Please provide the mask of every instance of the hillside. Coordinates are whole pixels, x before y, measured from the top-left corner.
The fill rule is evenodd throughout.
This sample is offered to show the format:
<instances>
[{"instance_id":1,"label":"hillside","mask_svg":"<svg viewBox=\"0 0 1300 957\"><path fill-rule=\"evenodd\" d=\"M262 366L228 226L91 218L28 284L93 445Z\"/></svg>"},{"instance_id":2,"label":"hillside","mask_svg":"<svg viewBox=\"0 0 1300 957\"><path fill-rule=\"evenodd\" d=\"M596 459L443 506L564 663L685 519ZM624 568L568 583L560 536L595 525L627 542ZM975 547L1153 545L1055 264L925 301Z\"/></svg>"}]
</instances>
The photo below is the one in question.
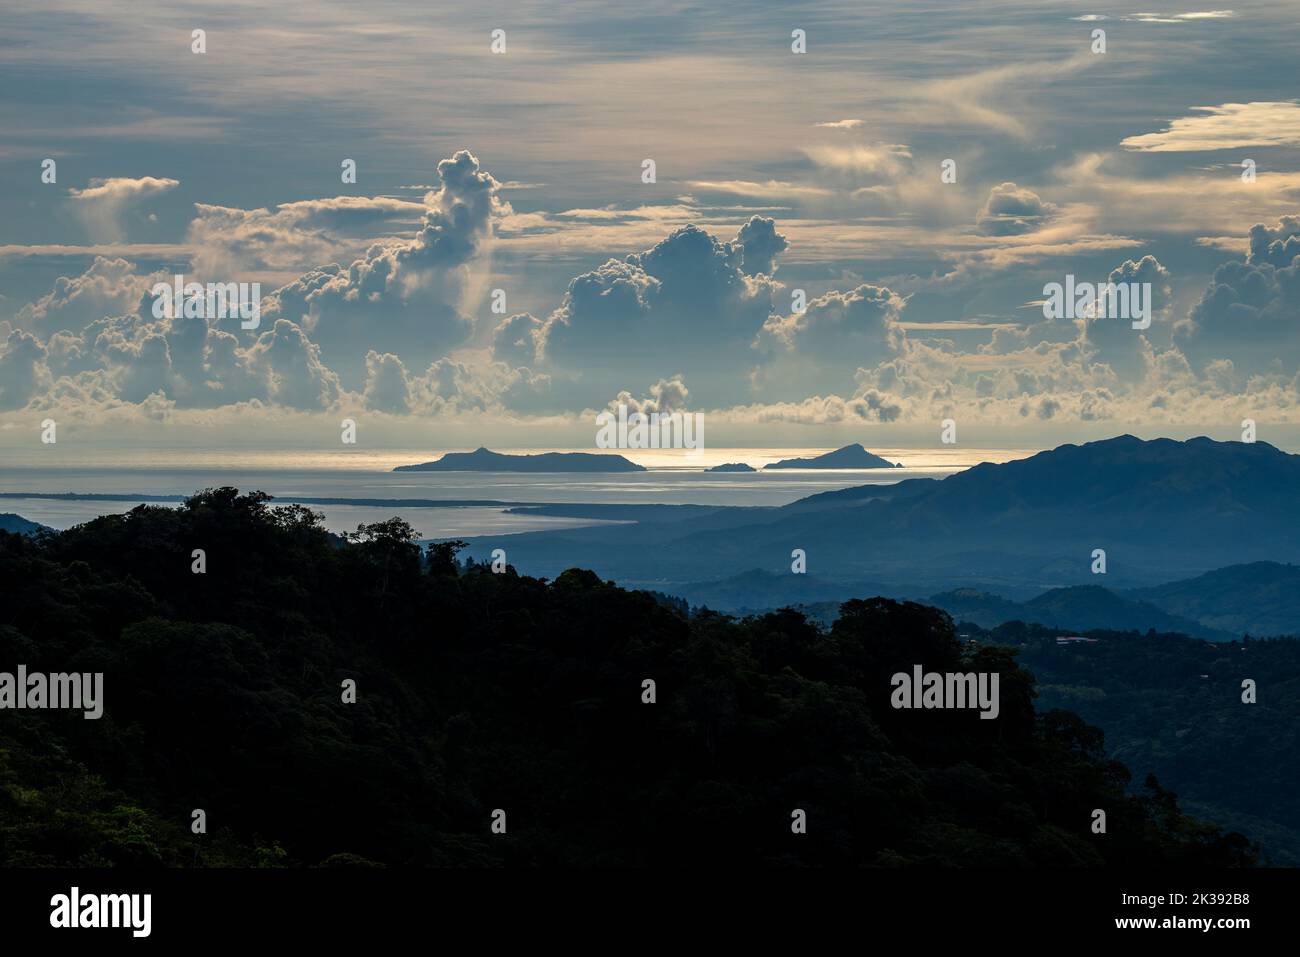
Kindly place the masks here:
<instances>
[{"instance_id":1,"label":"hillside","mask_svg":"<svg viewBox=\"0 0 1300 957\"><path fill-rule=\"evenodd\" d=\"M1018 660L1038 678L1038 705L1072 710L1106 730L1106 751L1140 774L1153 773L1183 800L1230 827L1245 828L1264 844L1264 854L1275 863L1300 867L1300 767L1294 759L1297 730L1300 726L1300 641L1292 639L1223 643L1210 643L1179 635L1094 630L1087 633L1098 642L1082 646L1058 646L1053 629L1012 623L977 637L1018 649ZM1242 703L1242 679L1256 681L1257 704Z\"/></svg>"},{"instance_id":2,"label":"hillside","mask_svg":"<svg viewBox=\"0 0 1300 957\"><path fill-rule=\"evenodd\" d=\"M969 621L986 628L1016 620L1075 630L1099 629L1176 632L1216 641L1230 641L1241 635L1208 626L1199 621L1172 615L1153 604L1123 597L1099 586L1091 585L1052 589L1026 602L1016 602L972 589L953 590L931 596L928 602L947 611L956 619Z\"/></svg>"},{"instance_id":3,"label":"hillside","mask_svg":"<svg viewBox=\"0 0 1300 957\"><path fill-rule=\"evenodd\" d=\"M0 513L0 530L17 534L32 534L46 527L38 523L30 521L14 513Z\"/></svg>"},{"instance_id":4,"label":"hillside","mask_svg":"<svg viewBox=\"0 0 1300 957\"><path fill-rule=\"evenodd\" d=\"M1035 711L1032 678L1006 649L959 642L945 613L919 605L882 600L848 602L826 634L790 611L739 622L714 615L686 618L670 603L573 568L551 582L456 562L456 544L417 547L410 525L396 519L362 528L339 544L302 506L269 507L264 496L216 488L172 508L144 506L36 540L0 533L0 578L7 618L0 628L0 660L42 670L103 672L104 718L37 709L11 712L0 725L0 864L30 866L549 866L764 867L788 866L1172 867L1249 865L1255 855L1245 838L1188 818L1156 781L1132 790L1128 770L1105 756L1102 735L1066 711ZM1000 675L999 717L984 721L972 710L899 710L891 706L891 674L914 668ZM207 808L212 832L197 841L187 830L192 807ZM1110 831L1100 840L1089 828L1093 807L1107 808ZM194 543L207 549L207 573L191 573ZM508 835L490 831L495 809L507 815ZM807 814L807 834L792 833L794 811Z\"/></svg>"},{"instance_id":5,"label":"hillside","mask_svg":"<svg viewBox=\"0 0 1300 957\"><path fill-rule=\"evenodd\" d=\"M804 549L810 573L934 592L968 586L1023 601L1056 586L1101 584L1110 589L1146 587L1248 561L1300 562L1300 459L1264 443L1152 440L1124 436L1078 446L1069 445L1004 464L983 464L938 481L903 482L891 493L876 485L826 494L767 511L715 516L704 527L685 520L676 526L595 528L510 536L511 561L532 574L555 575L574 562L620 580L690 582L717 580L756 567L778 573L789 568L792 549ZM1091 572L1092 552L1105 550L1108 570L1102 583ZM472 540L472 555L485 556L499 541Z\"/></svg>"},{"instance_id":6,"label":"hillside","mask_svg":"<svg viewBox=\"0 0 1300 957\"><path fill-rule=\"evenodd\" d=\"M1270 562L1254 562L1215 570L1194 578L1128 592L1128 597L1149 602L1177 615L1198 620L1204 624L1242 634L1247 633L1257 636L1300 635L1300 566Z\"/></svg>"}]
</instances>

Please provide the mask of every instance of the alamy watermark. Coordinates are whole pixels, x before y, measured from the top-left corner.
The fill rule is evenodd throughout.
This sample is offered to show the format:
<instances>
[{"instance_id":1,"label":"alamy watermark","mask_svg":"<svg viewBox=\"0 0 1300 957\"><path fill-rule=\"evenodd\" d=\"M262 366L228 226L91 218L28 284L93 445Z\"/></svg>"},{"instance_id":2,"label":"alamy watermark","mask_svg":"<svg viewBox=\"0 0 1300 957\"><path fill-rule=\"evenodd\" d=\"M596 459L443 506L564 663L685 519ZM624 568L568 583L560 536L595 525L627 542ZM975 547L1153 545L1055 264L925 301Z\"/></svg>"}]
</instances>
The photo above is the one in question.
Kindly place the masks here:
<instances>
[{"instance_id":1,"label":"alamy watermark","mask_svg":"<svg viewBox=\"0 0 1300 957\"><path fill-rule=\"evenodd\" d=\"M152 310L154 318L204 318L208 320L238 318L242 329L255 329L260 323L261 290L259 282L247 283L184 283L184 275L178 274L171 285L164 282L155 283L150 292L154 299Z\"/></svg>"},{"instance_id":2,"label":"alamy watermark","mask_svg":"<svg viewBox=\"0 0 1300 957\"><path fill-rule=\"evenodd\" d=\"M49 921L52 928L119 928L130 929L134 938L150 937L152 896L148 893L106 894L82 893L79 887L74 885L67 894L56 894L50 898L51 913Z\"/></svg>"},{"instance_id":3,"label":"alamy watermark","mask_svg":"<svg viewBox=\"0 0 1300 957\"><path fill-rule=\"evenodd\" d=\"M996 719L1000 711L999 688L1000 674L986 672L952 673L924 672L920 664L914 666L912 675L901 671L891 677L891 706L896 709L980 709L980 719Z\"/></svg>"},{"instance_id":4,"label":"alamy watermark","mask_svg":"<svg viewBox=\"0 0 1300 957\"><path fill-rule=\"evenodd\" d=\"M0 710L49 709L83 709L85 719L99 719L103 713L103 698L102 693L103 673L28 673L26 665L17 665L16 673L0 672Z\"/></svg>"},{"instance_id":5,"label":"alamy watermark","mask_svg":"<svg viewBox=\"0 0 1300 957\"><path fill-rule=\"evenodd\" d=\"M1048 319L1107 318L1111 319L1132 320L1132 329L1145 330L1151 325L1152 286L1150 282L1132 282L1076 283L1074 274L1067 274L1065 283L1047 283L1044 288L1043 316Z\"/></svg>"},{"instance_id":6,"label":"alamy watermark","mask_svg":"<svg viewBox=\"0 0 1300 957\"><path fill-rule=\"evenodd\" d=\"M603 411L596 416L597 425L596 444L598 448L644 449L677 448L700 450L704 448L704 426L703 413L629 412L626 404L619 402L617 415L610 411Z\"/></svg>"}]
</instances>

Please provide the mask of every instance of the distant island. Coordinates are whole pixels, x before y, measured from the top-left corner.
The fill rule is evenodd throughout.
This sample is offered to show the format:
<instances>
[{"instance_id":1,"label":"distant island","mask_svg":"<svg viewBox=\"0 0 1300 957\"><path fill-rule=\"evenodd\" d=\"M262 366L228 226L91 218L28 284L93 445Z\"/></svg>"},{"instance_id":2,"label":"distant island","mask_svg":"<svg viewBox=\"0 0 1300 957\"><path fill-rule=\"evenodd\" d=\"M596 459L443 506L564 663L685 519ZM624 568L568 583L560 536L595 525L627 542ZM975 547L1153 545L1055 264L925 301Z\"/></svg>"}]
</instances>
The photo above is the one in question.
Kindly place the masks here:
<instances>
[{"instance_id":1,"label":"distant island","mask_svg":"<svg viewBox=\"0 0 1300 957\"><path fill-rule=\"evenodd\" d=\"M735 473L746 472L754 472L758 470L745 463L727 463L711 467L704 470L707 472Z\"/></svg>"},{"instance_id":2,"label":"distant island","mask_svg":"<svg viewBox=\"0 0 1300 957\"><path fill-rule=\"evenodd\" d=\"M571 453L550 452L534 455L514 455L499 453L481 447L469 453L447 452L439 460L411 465L398 466L392 471L463 471L486 472L583 472L588 473L641 472L647 469L617 454Z\"/></svg>"},{"instance_id":3,"label":"distant island","mask_svg":"<svg viewBox=\"0 0 1300 957\"><path fill-rule=\"evenodd\" d=\"M808 468L815 469L866 469L902 467L901 463L892 463L868 451L860 443L854 443L831 452L811 458L798 458L781 460L764 466L764 469Z\"/></svg>"}]
</instances>

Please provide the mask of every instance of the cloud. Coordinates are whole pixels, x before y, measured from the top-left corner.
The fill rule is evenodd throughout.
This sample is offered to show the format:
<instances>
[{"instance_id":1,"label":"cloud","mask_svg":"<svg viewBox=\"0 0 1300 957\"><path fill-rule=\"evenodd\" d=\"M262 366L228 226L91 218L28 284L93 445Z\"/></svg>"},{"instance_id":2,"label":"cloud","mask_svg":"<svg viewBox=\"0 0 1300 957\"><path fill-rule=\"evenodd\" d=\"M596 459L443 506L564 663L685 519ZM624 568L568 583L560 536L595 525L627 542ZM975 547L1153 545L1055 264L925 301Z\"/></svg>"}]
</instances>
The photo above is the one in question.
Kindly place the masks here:
<instances>
[{"instance_id":1,"label":"cloud","mask_svg":"<svg viewBox=\"0 0 1300 957\"><path fill-rule=\"evenodd\" d=\"M1005 182L992 188L983 207L977 216L977 227L982 234L1001 236L1019 235L1036 231L1044 225L1056 211L1055 205L1044 201L1030 189L1021 187L1012 182Z\"/></svg>"},{"instance_id":2,"label":"cloud","mask_svg":"<svg viewBox=\"0 0 1300 957\"><path fill-rule=\"evenodd\" d=\"M818 122L813 125L817 127L836 129L853 129L862 126L865 121L861 119L853 118L834 121Z\"/></svg>"},{"instance_id":3,"label":"cloud","mask_svg":"<svg viewBox=\"0 0 1300 957\"><path fill-rule=\"evenodd\" d=\"M1103 58L1085 52L1068 58L1052 60L1018 60L976 72L922 83L914 89L913 95L929 107L931 122L947 118L957 122L994 129L1022 140L1031 139L1033 111L1021 103L1025 91L1041 92L1043 88L1056 79L1096 65Z\"/></svg>"},{"instance_id":4,"label":"cloud","mask_svg":"<svg viewBox=\"0 0 1300 957\"><path fill-rule=\"evenodd\" d=\"M138 178L121 177L90 180L90 185L84 189L70 189L69 193L75 211L85 224L93 240L97 242L120 240L123 233L122 217L127 211L145 201L180 186L179 180L147 176Z\"/></svg>"},{"instance_id":5,"label":"cloud","mask_svg":"<svg viewBox=\"0 0 1300 957\"><path fill-rule=\"evenodd\" d=\"M903 411L903 405L894 397L875 389L867 389L849 399L847 407L853 414L867 421L888 422L898 421Z\"/></svg>"},{"instance_id":6,"label":"cloud","mask_svg":"<svg viewBox=\"0 0 1300 957\"><path fill-rule=\"evenodd\" d=\"M539 339L544 323L529 313L521 313L502 320L494 330L491 348L491 354L494 359L509 363L531 365L537 361Z\"/></svg>"},{"instance_id":7,"label":"cloud","mask_svg":"<svg viewBox=\"0 0 1300 957\"><path fill-rule=\"evenodd\" d=\"M741 180L714 181L702 180L692 180L688 185L692 188L703 192L724 193L750 197L773 199L824 197L832 194L831 190L821 187L797 184L783 181L771 180L760 182Z\"/></svg>"},{"instance_id":8,"label":"cloud","mask_svg":"<svg viewBox=\"0 0 1300 957\"><path fill-rule=\"evenodd\" d=\"M743 254L742 270L748 275L764 274L770 276L777 270L776 258L789 247L786 237L776 232L774 219L754 216L738 231L735 242L742 248Z\"/></svg>"},{"instance_id":9,"label":"cloud","mask_svg":"<svg viewBox=\"0 0 1300 957\"><path fill-rule=\"evenodd\" d=\"M721 241L695 225L679 229L647 251L613 260L572 280L559 307L547 319L538 336L540 352L549 369L580 378L595 395L616 391L629 375L653 378L681 373L694 380L695 371L708 380L702 397L712 402L734 388L751 360L750 344L772 312L776 283L765 275L749 275L745 267L746 249L742 234L752 243L765 268L774 266L778 235L761 221L751 221L733 241Z\"/></svg>"},{"instance_id":10,"label":"cloud","mask_svg":"<svg viewBox=\"0 0 1300 957\"><path fill-rule=\"evenodd\" d=\"M888 288L864 284L847 293L831 292L810 302L802 312L769 319L762 330L764 337L780 344L788 350L806 350L820 346L830 353L859 341L879 345L884 344L888 352L897 352L904 334L897 323L904 301Z\"/></svg>"},{"instance_id":11,"label":"cloud","mask_svg":"<svg viewBox=\"0 0 1300 957\"><path fill-rule=\"evenodd\" d=\"M136 315L123 315L94 321L78 338L67 334L50 337L49 362L53 371L65 379L94 379L96 391L112 399L139 403L156 393L179 407L204 408L269 397L270 360L253 350L241 350L235 337L210 326L206 320L197 317L153 320Z\"/></svg>"},{"instance_id":12,"label":"cloud","mask_svg":"<svg viewBox=\"0 0 1300 957\"><path fill-rule=\"evenodd\" d=\"M1117 284L1150 284L1151 296L1148 305L1151 310L1152 329L1144 331L1132 329L1131 320L1105 316L1103 310L1093 310L1102 313L1079 320L1081 342L1085 343L1092 361L1106 363L1123 379L1139 378L1145 375L1151 359L1150 341L1159 330L1154 324L1167 322L1173 307L1171 275L1155 256L1147 255L1136 261L1129 259L1110 272L1106 281Z\"/></svg>"},{"instance_id":13,"label":"cloud","mask_svg":"<svg viewBox=\"0 0 1300 957\"><path fill-rule=\"evenodd\" d=\"M339 377L322 362L320 346L311 342L304 330L291 321L283 318L276 320L272 329L262 334L250 351L252 356L270 365L270 398L278 404L298 409L320 409L333 406L341 392Z\"/></svg>"},{"instance_id":14,"label":"cloud","mask_svg":"<svg viewBox=\"0 0 1300 957\"><path fill-rule=\"evenodd\" d=\"M1234 17L1236 12L1229 10L1215 10L1213 11L1193 12L1178 14L1138 13L1118 18L1123 21L1156 24L1177 24L1198 21L1226 19Z\"/></svg>"},{"instance_id":15,"label":"cloud","mask_svg":"<svg viewBox=\"0 0 1300 957\"><path fill-rule=\"evenodd\" d=\"M510 211L498 194L499 185L470 152L463 150L437 164L443 187L425 198L427 208L420 227L412 239L372 246L346 269L334 263L312 271L272 294L263 308L264 319L284 317L300 323L344 382L360 384L367 375L365 357L370 350L395 354L415 366L436 359L466 340L474 324L468 313L482 288L495 219Z\"/></svg>"},{"instance_id":16,"label":"cloud","mask_svg":"<svg viewBox=\"0 0 1300 957\"><path fill-rule=\"evenodd\" d=\"M1192 107L1194 115L1173 120L1166 130L1127 137L1120 142L1125 149L1146 152L1176 152L1222 150L1252 146L1263 147L1300 145L1300 103L1293 101L1254 101L1246 103L1226 103L1219 106Z\"/></svg>"},{"instance_id":17,"label":"cloud","mask_svg":"<svg viewBox=\"0 0 1300 957\"><path fill-rule=\"evenodd\" d=\"M1186 318L1175 325L1175 341L1193 361L1205 365L1216 359L1230 359L1240 373L1265 372L1293 375L1300 363L1300 217L1286 217L1274 228L1258 224L1250 230L1250 251L1244 261L1231 261L1219 266L1206 290Z\"/></svg>"},{"instance_id":18,"label":"cloud","mask_svg":"<svg viewBox=\"0 0 1300 957\"><path fill-rule=\"evenodd\" d=\"M1281 218L1277 226L1270 228L1262 224L1255 224L1249 232L1249 245L1247 261L1254 264L1268 263L1279 268L1289 267L1300 254L1300 216L1289 216Z\"/></svg>"},{"instance_id":19,"label":"cloud","mask_svg":"<svg viewBox=\"0 0 1300 957\"><path fill-rule=\"evenodd\" d=\"M195 203L196 215L188 227L187 241L194 250L191 267L197 274L215 279L250 270L306 270L359 243L354 237L359 231L390 227L399 222L418 221L426 209L422 203L390 198L343 196L281 204L272 209L241 209Z\"/></svg>"},{"instance_id":20,"label":"cloud","mask_svg":"<svg viewBox=\"0 0 1300 957\"><path fill-rule=\"evenodd\" d=\"M783 399L829 385L852 383L854 371L861 366L872 366L899 354L906 346L906 335L899 322L905 300L886 287L863 284L848 292L833 291L809 302L803 312L769 318L754 343L762 358L753 380L764 392Z\"/></svg>"},{"instance_id":21,"label":"cloud","mask_svg":"<svg viewBox=\"0 0 1300 957\"><path fill-rule=\"evenodd\" d=\"M49 293L22 307L15 316L17 324L34 332L43 338L60 329L80 333L89 323L107 316L134 311L159 275L147 276L136 273L134 264L124 259L96 256L90 266L79 276L57 278Z\"/></svg>"},{"instance_id":22,"label":"cloud","mask_svg":"<svg viewBox=\"0 0 1300 957\"><path fill-rule=\"evenodd\" d=\"M901 176L907 169L905 160L910 160L912 155L907 146L900 144L873 144L839 145L817 144L801 148L805 155L818 167L856 176L872 176L891 181Z\"/></svg>"},{"instance_id":23,"label":"cloud","mask_svg":"<svg viewBox=\"0 0 1300 957\"><path fill-rule=\"evenodd\" d=\"M1158 175L1150 175L1148 158L1127 152L1081 154L1054 172L1063 190L1087 198L1093 224L1103 220L1107 229L1117 233L1163 234L1183 239L1188 235L1245 233L1253 223L1293 213L1300 199L1300 171L1261 169L1256 182L1245 188L1240 177L1241 168L1234 160L1219 168L1194 168L1186 172L1162 169Z\"/></svg>"},{"instance_id":24,"label":"cloud","mask_svg":"<svg viewBox=\"0 0 1300 957\"><path fill-rule=\"evenodd\" d=\"M410 392L405 368L400 358L390 353L382 355L371 350L366 356L367 378L364 394L365 408L397 414L410 412Z\"/></svg>"},{"instance_id":25,"label":"cloud","mask_svg":"<svg viewBox=\"0 0 1300 957\"><path fill-rule=\"evenodd\" d=\"M499 416L515 409L526 412L552 411L554 404L549 397L550 377L523 367L513 367L501 362L478 363L445 357L431 364L422 375L408 377L412 412L426 415L454 415L466 413L491 412Z\"/></svg>"},{"instance_id":26,"label":"cloud","mask_svg":"<svg viewBox=\"0 0 1300 957\"><path fill-rule=\"evenodd\" d=\"M616 413L620 405L625 406L629 412L639 412L647 415L654 413L669 414L673 412L687 411L689 391L681 376L675 376L670 379L661 379L650 387L649 394L645 399L638 399L627 391L620 391L617 396L606 405L606 410Z\"/></svg>"},{"instance_id":27,"label":"cloud","mask_svg":"<svg viewBox=\"0 0 1300 957\"><path fill-rule=\"evenodd\" d=\"M45 363L46 349L36 337L23 330L13 330L8 336L0 353L0 410L14 410L26 406L31 399L49 387L50 375Z\"/></svg>"}]
</instances>

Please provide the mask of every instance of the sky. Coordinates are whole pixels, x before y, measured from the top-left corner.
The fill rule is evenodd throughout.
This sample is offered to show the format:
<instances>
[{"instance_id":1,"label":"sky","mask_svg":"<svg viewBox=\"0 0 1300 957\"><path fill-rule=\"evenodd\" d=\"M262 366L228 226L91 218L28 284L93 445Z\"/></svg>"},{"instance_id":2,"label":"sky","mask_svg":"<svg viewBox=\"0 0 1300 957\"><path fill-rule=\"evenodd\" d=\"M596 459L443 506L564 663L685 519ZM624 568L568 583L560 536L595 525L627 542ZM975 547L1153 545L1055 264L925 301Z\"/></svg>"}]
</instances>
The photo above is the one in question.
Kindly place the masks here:
<instances>
[{"instance_id":1,"label":"sky","mask_svg":"<svg viewBox=\"0 0 1300 957\"><path fill-rule=\"evenodd\" d=\"M365 448L590 447L604 408L704 413L709 443L731 447L936 446L948 418L960 442L999 448L1045 447L1123 433L1236 439L1250 418L1261 440L1300 450L1300 94L1295 83L1300 4L1274 1L1156 9L1057 2L758 2L739 5L483 2L451 11L420 2L223 3L8 0L0 17L0 452L38 450L44 421L81 449L336 448L345 417ZM1120 317L1046 317L1045 285L1075 281L1151 283L1152 322L1140 331ZM260 284L259 322L156 314L153 287L180 274L186 282Z\"/></svg>"}]
</instances>

